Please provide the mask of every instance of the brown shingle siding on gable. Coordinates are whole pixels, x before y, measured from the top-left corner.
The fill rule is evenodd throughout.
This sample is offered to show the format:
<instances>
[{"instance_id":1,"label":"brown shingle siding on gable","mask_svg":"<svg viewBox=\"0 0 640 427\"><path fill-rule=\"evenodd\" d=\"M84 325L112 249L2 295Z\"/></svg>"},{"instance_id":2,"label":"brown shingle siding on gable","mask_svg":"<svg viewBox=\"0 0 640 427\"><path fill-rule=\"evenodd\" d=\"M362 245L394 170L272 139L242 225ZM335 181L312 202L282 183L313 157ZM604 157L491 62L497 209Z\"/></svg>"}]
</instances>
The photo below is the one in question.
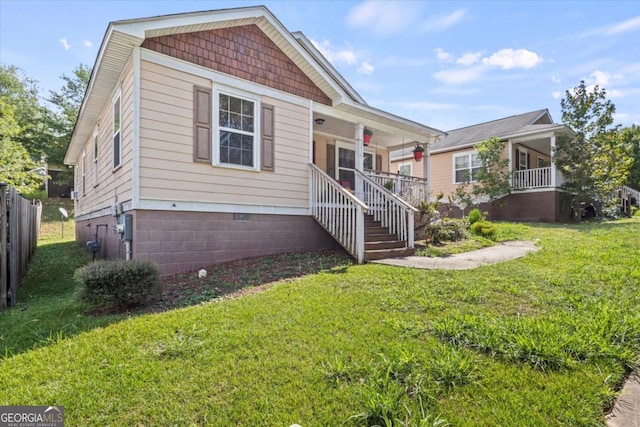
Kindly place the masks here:
<instances>
[{"instance_id":1,"label":"brown shingle siding on gable","mask_svg":"<svg viewBox=\"0 0 640 427\"><path fill-rule=\"evenodd\" d=\"M289 93L327 105L331 105L331 100L255 25L230 28L150 38L143 42L142 47L224 73Z\"/></svg>"}]
</instances>

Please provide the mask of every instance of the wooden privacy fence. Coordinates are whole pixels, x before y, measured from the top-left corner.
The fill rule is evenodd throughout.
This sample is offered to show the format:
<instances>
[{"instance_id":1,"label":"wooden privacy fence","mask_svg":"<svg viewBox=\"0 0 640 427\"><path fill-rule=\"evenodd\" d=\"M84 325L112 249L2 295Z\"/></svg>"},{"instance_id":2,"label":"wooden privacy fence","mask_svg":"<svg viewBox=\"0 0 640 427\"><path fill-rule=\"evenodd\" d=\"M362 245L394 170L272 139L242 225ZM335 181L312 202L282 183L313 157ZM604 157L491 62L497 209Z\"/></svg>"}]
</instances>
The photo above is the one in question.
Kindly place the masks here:
<instances>
[{"instance_id":1,"label":"wooden privacy fence","mask_svg":"<svg viewBox=\"0 0 640 427\"><path fill-rule=\"evenodd\" d=\"M39 202L33 203L19 195L14 187L9 187L5 183L0 183L0 310L15 304L18 286L26 273L28 264L36 249L40 226L42 207Z\"/></svg>"}]
</instances>

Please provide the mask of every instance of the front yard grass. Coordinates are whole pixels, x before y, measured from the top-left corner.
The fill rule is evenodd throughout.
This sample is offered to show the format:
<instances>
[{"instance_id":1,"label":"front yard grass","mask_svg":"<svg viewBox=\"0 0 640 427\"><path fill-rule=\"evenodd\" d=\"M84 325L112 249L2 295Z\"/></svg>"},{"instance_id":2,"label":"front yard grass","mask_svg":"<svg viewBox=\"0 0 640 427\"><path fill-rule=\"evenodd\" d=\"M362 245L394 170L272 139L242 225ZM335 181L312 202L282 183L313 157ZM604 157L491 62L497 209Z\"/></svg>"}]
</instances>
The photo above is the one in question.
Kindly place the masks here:
<instances>
[{"instance_id":1,"label":"front yard grass","mask_svg":"<svg viewBox=\"0 0 640 427\"><path fill-rule=\"evenodd\" d=\"M429 271L378 265L344 265L299 279L278 282L263 292L165 312L109 320L111 324L68 337L54 336L39 348L0 359L0 405L64 405L68 425L167 425L264 426L371 425L392 420L390 425L529 426L600 426L625 376L640 356L640 261L640 218L609 223L577 225L499 225L509 239L538 240L541 250L518 260L464 271ZM0 328L5 328L4 315L0 314Z\"/></svg>"}]
</instances>

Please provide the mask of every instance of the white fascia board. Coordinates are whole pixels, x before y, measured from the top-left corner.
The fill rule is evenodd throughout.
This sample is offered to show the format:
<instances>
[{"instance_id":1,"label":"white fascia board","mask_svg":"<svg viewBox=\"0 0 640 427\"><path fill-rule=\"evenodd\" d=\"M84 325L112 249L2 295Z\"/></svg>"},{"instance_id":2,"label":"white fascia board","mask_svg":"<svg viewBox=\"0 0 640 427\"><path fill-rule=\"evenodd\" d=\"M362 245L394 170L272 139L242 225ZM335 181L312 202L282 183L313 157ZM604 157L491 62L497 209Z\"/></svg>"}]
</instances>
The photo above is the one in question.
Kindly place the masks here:
<instances>
[{"instance_id":1,"label":"white fascia board","mask_svg":"<svg viewBox=\"0 0 640 427\"><path fill-rule=\"evenodd\" d=\"M528 136L533 136L541 138L550 137L557 133L555 132L561 130L572 135L573 133L570 128L565 125L560 124L553 127L546 128L541 130L531 130L523 132L511 134L504 137L504 139L521 137Z\"/></svg>"},{"instance_id":2,"label":"white fascia board","mask_svg":"<svg viewBox=\"0 0 640 427\"><path fill-rule=\"evenodd\" d=\"M263 5L254 7L223 9L211 11L175 14L128 20L117 21L112 24L120 31L143 39L147 37L147 33L155 31L166 30L171 34L176 34L180 32L180 28L188 27L196 25L202 25L211 24L228 21L252 19L257 19L266 15L266 9Z\"/></svg>"},{"instance_id":3,"label":"white fascia board","mask_svg":"<svg viewBox=\"0 0 640 427\"><path fill-rule=\"evenodd\" d=\"M431 128L390 114L377 109L367 110L361 108L355 107L350 111L318 103L313 103L314 112L330 117L336 118L355 123L360 123L367 126L410 139L415 140L442 134L444 133L434 129L430 132ZM356 114L360 112L364 114Z\"/></svg>"}]
</instances>

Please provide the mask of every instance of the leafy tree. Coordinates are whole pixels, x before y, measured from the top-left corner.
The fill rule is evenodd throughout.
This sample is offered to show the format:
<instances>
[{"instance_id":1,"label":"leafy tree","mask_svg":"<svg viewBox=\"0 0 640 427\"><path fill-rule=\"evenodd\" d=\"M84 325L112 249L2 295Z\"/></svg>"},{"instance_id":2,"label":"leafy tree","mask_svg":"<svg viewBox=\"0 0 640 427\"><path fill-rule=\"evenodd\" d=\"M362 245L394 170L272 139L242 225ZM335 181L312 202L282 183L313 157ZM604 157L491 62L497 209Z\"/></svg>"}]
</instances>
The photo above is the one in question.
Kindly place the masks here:
<instances>
[{"instance_id":1,"label":"leafy tree","mask_svg":"<svg viewBox=\"0 0 640 427\"><path fill-rule=\"evenodd\" d=\"M622 130L622 137L626 143L631 145L633 153L633 163L630 169L628 178L627 179L627 185L637 190L640 190L640 126L636 125L633 125Z\"/></svg>"},{"instance_id":2,"label":"leafy tree","mask_svg":"<svg viewBox=\"0 0 640 427\"><path fill-rule=\"evenodd\" d=\"M632 162L631 147L622 137L618 126L614 126L613 116L616 108L611 101L606 99L606 90L595 86L591 91L582 80L579 85L571 91L566 91L565 97L561 102L563 123L573 130L575 136L558 138L553 156L558 168L563 172L565 179L564 188L572 194L572 206L575 217L580 218L585 205L593 205L600 215L602 211L602 205L609 196L625 182Z\"/></svg>"},{"instance_id":3,"label":"leafy tree","mask_svg":"<svg viewBox=\"0 0 640 427\"><path fill-rule=\"evenodd\" d=\"M20 132L20 127L15 117L16 107L10 104L0 96L0 181L16 187L19 192L30 192L37 189L42 182L43 177L36 172L37 164L33 161L24 147L16 139Z\"/></svg>"},{"instance_id":4,"label":"leafy tree","mask_svg":"<svg viewBox=\"0 0 640 427\"><path fill-rule=\"evenodd\" d=\"M19 128L11 138L26 149L34 161L39 161L46 156L47 146L53 138L51 128L53 116L50 110L39 103L37 82L23 75L22 71L14 66L0 66L0 98L13 109L13 118Z\"/></svg>"},{"instance_id":5,"label":"leafy tree","mask_svg":"<svg viewBox=\"0 0 640 427\"><path fill-rule=\"evenodd\" d=\"M72 76L62 75L63 85L59 91L50 91L50 98L47 100L57 107L58 111L55 117L54 126L56 136L49 147L47 153L51 163L58 164L62 164L77 118L91 73L91 69L82 63L73 70Z\"/></svg>"},{"instance_id":6,"label":"leafy tree","mask_svg":"<svg viewBox=\"0 0 640 427\"><path fill-rule=\"evenodd\" d=\"M509 170L509 159L502 156L506 149L507 142L497 137L492 137L476 145L475 148L478 154L478 158L482 166L476 175L476 182L473 187L473 194L477 196L488 196L491 203L511 192L511 174Z\"/></svg>"}]
</instances>

